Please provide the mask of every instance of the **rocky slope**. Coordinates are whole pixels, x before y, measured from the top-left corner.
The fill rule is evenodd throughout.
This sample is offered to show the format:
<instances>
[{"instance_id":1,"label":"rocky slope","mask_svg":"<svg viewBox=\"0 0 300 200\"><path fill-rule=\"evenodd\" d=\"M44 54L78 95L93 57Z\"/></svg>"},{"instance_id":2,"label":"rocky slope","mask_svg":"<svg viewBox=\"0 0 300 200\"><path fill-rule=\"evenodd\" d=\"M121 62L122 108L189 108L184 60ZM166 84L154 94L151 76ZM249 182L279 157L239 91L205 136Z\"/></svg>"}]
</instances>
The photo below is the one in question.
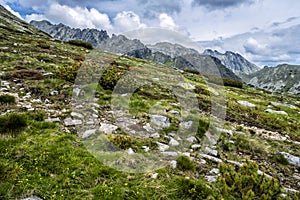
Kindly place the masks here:
<instances>
[{"instance_id":1,"label":"rocky slope","mask_svg":"<svg viewBox=\"0 0 300 200\"><path fill-rule=\"evenodd\" d=\"M263 69L255 73L251 74L247 76L247 83L253 86L263 89L278 93L287 93L296 95L300 96L300 67L299 65L295 65L281 64L283 65L279 65L276 67L269 67L271 68L266 67Z\"/></svg>"},{"instance_id":2,"label":"rocky slope","mask_svg":"<svg viewBox=\"0 0 300 200\"><path fill-rule=\"evenodd\" d=\"M247 60L242 56L240 54L229 51L227 51L223 54L215 50L214 51L210 49L206 49L203 53L203 54L212 56L218 58L221 62L224 65L228 68L230 69L238 75L241 74L250 74L255 72L259 70L260 68L255 65Z\"/></svg>"},{"instance_id":3,"label":"rocky slope","mask_svg":"<svg viewBox=\"0 0 300 200\"><path fill-rule=\"evenodd\" d=\"M0 199L62 199L160 199L241 199L246 197L250 199L274 198L287 199L297 199L299 195L300 135L300 103L296 98L284 96L278 97L262 90L248 87L239 88L231 87L224 87L226 97L222 99L226 105L225 123L211 123L220 115L212 111L211 93L221 97L219 92L207 86L207 78L196 73L178 70L145 60L87 49L82 46L75 46L68 43L55 40L38 31L34 33L22 32L17 21L0 28L0 80ZM150 155L158 155L158 161L163 159L164 168L142 173L127 173L125 169L139 170L160 167L153 163L143 161ZM205 144L206 139L218 137L213 145ZM23 29L35 30L25 22ZM191 103L196 103L195 107L190 108ZM183 59L188 59L188 55L183 55ZM88 82L95 79L96 83ZM112 154L106 155L107 150ZM195 131L192 135L190 129ZM140 84L137 90L136 84ZM209 129L210 123L213 128Z\"/></svg>"}]
</instances>

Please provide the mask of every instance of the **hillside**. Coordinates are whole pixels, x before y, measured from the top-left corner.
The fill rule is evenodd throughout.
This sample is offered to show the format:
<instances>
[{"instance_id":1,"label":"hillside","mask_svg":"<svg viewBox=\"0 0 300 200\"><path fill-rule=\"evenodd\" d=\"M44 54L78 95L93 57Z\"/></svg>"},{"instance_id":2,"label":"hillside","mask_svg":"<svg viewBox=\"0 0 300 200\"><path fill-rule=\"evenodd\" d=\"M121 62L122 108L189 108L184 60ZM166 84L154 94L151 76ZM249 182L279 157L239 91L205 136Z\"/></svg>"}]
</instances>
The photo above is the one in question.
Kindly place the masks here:
<instances>
[{"instance_id":1,"label":"hillside","mask_svg":"<svg viewBox=\"0 0 300 200\"><path fill-rule=\"evenodd\" d=\"M250 87L234 85L223 87L215 77L203 76L193 70L182 70L149 60L114 54L92 49L84 42L65 42L52 38L12 16L0 5L0 105L0 199L23 199L27 197L38 199L244 199L299 199L300 135L300 101L293 97L272 95L268 92ZM191 65L199 60L210 62L221 62L190 55L182 55L181 66L188 65L185 61L189 59ZM156 53L157 58L164 57Z\"/></svg>"},{"instance_id":2,"label":"hillside","mask_svg":"<svg viewBox=\"0 0 300 200\"><path fill-rule=\"evenodd\" d=\"M269 67L271 68L266 67L263 69L255 73L251 74L247 76L247 83L253 86L270 91L281 94L283 93L292 94L298 96L300 95L300 66L298 65L293 65L283 64L275 67Z\"/></svg>"}]
</instances>

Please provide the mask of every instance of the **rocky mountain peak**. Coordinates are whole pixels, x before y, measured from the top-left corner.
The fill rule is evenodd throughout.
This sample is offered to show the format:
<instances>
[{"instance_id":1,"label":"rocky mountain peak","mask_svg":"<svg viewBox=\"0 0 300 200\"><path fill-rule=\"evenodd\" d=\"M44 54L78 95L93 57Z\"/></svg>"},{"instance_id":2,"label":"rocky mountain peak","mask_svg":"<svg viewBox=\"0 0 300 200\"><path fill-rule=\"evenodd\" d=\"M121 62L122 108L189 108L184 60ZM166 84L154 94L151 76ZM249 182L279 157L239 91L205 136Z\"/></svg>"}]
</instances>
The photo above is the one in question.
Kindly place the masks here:
<instances>
[{"instance_id":1,"label":"rocky mountain peak","mask_svg":"<svg viewBox=\"0 0 300 200\"><path fill-rule=\"evenodd\" d=\"M203 53L203 54L210 55L219 59L223 65L230 69L237 74L250 74L255 72L259 70L259 67L258 67L254 64L250 62L242 56L240 54L232 52L233 51L227 51L223 54L219 52L216 50L206 49Z\"/></svg>"}]
</instances>

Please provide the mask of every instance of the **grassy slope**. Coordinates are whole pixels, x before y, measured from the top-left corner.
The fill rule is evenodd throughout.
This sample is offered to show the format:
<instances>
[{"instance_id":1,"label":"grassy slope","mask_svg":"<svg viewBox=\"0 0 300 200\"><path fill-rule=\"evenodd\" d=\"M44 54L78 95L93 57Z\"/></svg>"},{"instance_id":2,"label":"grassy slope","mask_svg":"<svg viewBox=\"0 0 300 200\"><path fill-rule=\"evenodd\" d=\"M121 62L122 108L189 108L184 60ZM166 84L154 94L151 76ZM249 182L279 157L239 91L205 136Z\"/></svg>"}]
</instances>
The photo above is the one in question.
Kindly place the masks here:
<instances>
[{"instance_id":1,"label":"grassy slope","mask_svg":"<svg viewBox=\"0 0 300 200\"><path fill-rule=\"evenodd\" d=\"M28 112L24 112L14 105L1 105L1 112L10 111L23 113L27 119L28 127L21 134L12 138L5 135L0 138L0 199L15 199L24 196L37 195L45 199L191 199L211 197L219 199L226 198L226 194L219 185L223 182L212 184L204 181L202 176L210 169L210 165L216 167L214 163L203 164L197 163L193 170L173 169L169 167L159 170L157 179L151 178L151 174L129 174L116 171L104 165L88 153L75 134L68 134L64 132L59 124L55 125L47 122L34 120ZM26 92L14 90L21 97L30 91L36 91L35 98L45 96L55 103L49 109L58 110L69 109L70 105L63 100L70 99L74 72L79 68L89 51L83 48L69 45L58 41L53 41L45 35L37 36L16 32L12 29L5 29L1 28L0 43L1 72L5 74L5 78L13 84L12 80L20 79L25 88ZM246 123L285 134L299 141L300 133L299 104L297 110L285 108L278 108L286 111L289 115L288 117L279 117L275 115L265 113L266 106L272 101L288 102L294 104L296 99L290 98L279 99L267 93L249 88L238 89L227 87L228 119L237 124ZM279 164L275 158L276 152L285 150L299 156L300 151L298 146L290 142L261 141L259 136L251 134L249 130L242 128L247 135L241 136L235 132L233 136L224 135L217 145L222 158L228 158L240 161L247 159L252 159L265 171L279 179L293 174L294 166ZM174 99L165 98L170 92L156 88L144 88L133 97L131 107L133 115L141 116L157 101L165 101L165 106ZM197 95L202 108L209 106L210 97L204 81L199 75L186 73L186 77L194 84L198 85L202 92ZM52 72L54 77L38 80L32 80L27 77L15 78L19 70L16 66L20 66L27 70L34 70L38 73ZM99 87L98 91L101 105L109 104L110 92ZM235 102L240 99L247 100L258 105L258 109L246 109ZM140 66L141 60L127 58L118 61L120 65ZM58 90L65 96L62 98L49 96L49 91ZM241 128L228 122L226 127L235 131ZM289 182L284 179L281 183L297 187L295 181ZM200 173L200 179L194 178L196 172ZM64 117L66 113L61 113L59 117ZM231 144L228 140L233 140L236 144ZM153 62L146 64L153 67ZM108 57L113 55L101 54ZM191 177L188 181L185 176Z\"/></svg>"}]
</instances>

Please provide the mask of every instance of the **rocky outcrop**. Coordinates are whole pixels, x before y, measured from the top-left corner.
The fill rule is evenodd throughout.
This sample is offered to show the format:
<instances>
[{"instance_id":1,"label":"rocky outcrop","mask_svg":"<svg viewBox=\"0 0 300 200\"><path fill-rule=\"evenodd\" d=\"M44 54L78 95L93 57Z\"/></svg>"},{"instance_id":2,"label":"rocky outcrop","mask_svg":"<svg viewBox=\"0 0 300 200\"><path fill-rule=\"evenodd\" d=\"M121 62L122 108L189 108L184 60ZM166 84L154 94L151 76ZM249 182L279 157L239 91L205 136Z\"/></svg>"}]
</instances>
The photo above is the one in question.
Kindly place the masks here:
<instances>
[{"instance_id":1,"label":"rocky outcrop","mask_svg":"<svg viewBox=\"0 0 300 200\"><path fill-rule=\"evenodd\" d=\"M240 54L229 51L227 51L223 54L215 50L214 51L210 49L206 49L203 53L203 54L212 56L219 59L223 65L230 69L237 74L250 74L255 72L259 70L259 67L252 63L247 60L242 56Z\"/></svg>"}]
</instances>

